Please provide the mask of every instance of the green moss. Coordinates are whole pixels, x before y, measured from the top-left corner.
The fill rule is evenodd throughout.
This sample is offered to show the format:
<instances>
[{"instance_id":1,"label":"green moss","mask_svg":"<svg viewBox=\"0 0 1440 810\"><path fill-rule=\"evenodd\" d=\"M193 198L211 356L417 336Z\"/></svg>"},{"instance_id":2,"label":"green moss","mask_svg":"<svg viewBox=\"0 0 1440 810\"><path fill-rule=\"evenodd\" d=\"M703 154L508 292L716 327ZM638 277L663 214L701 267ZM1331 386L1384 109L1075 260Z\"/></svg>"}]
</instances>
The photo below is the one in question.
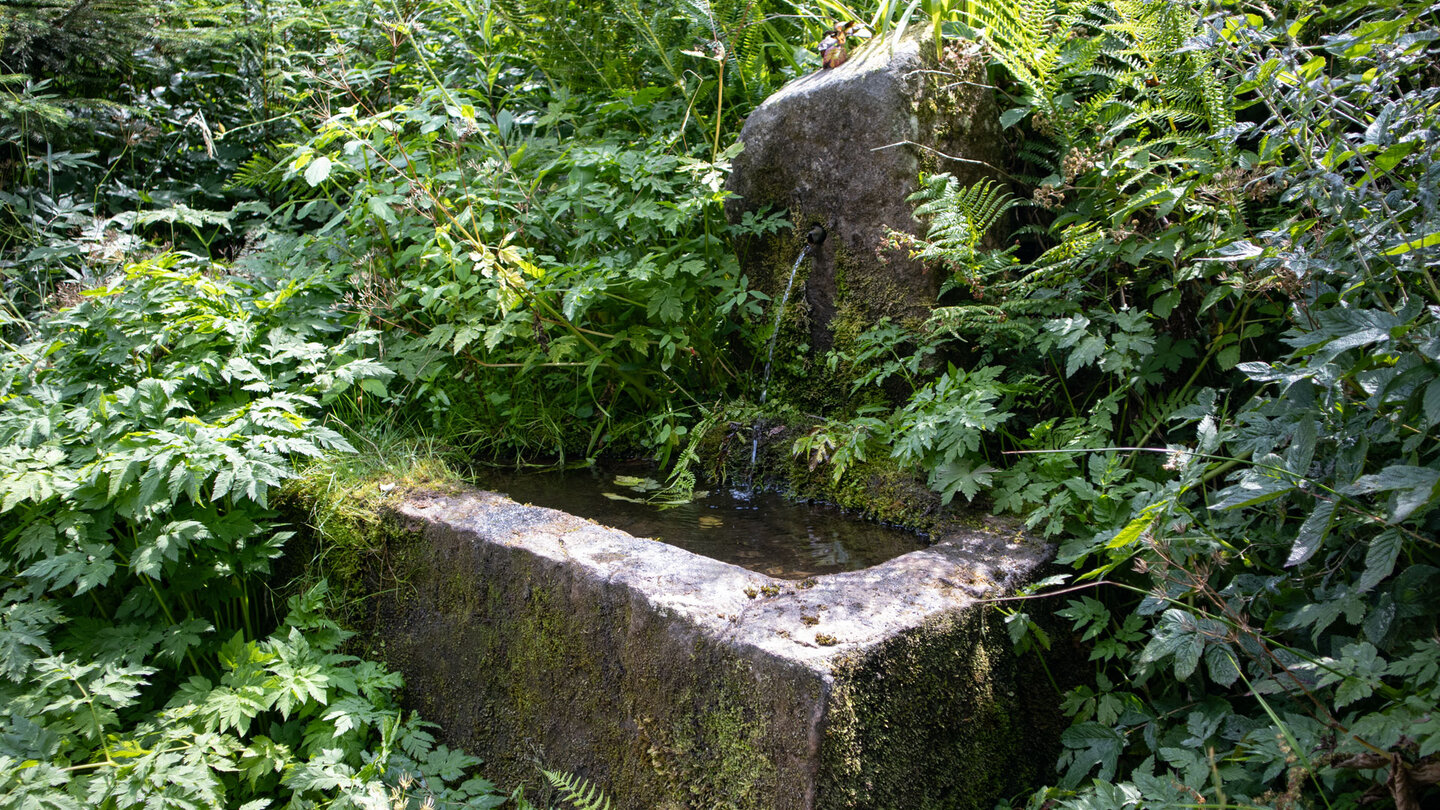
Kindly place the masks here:
<instances>
[{"instance_id":1,"label":"green moss","mask_svg":"<svg viewBox=\"0 0 1440 810\"><path fill-rule=\"evenodd\" d=\"M794 764L813 748L814 711L822 701L829 707L819 744L822 760L819 807L982 807L1038 772L1024 756L1053 761L1053 752L1025 736L1037 724L1035 709L991 684L1022 682L1002 629L975 610L890 641L877 655L836 665L833 694L804 668L782 671L756 666L750 655L643 606L625 589L598 585L561 562L431 524L423 533L399 516L381 517L392 497L370 479L339 503L314 501L335 488L298 488L330 517L313 570L359 596L353 617L373 655L406 675L406 707L441 725L444 743L483 756L486 776L508 786L537 782L536 765L583 772L628 808L765 808L809 777ZM765 465L856 509L894 520L915 512L915 481L886 458L859 465L836 488L825 469L812 471L788 452L795 435L810 425L799 412L787 411L790 423L766 445ZM738 430L715 430L707 448L744 443L732 456L748 460L749 424Z\"/></svg>"},{"instance_id":2,"label":"green moss","mask_svg":"<svg viewBox=\"0 0 1440 810\"><path fill-rule=\"evenodd\" d=\"M301 530L289 548L277 581L288 581L293 592L324 576L329 582L338 619L349 624L360 622L366 600L375 593L405 585L394 577L380 577L374 573L386 567L378 564L400 544L391 543L392 536L405 534L377 517L409 495L454 492L465 485L441 451L422 440L386 435L367 453L323 458L300 471L298 476L286 482L276 497L276 508Z\"/></svg>"},{"instance_id":3,"label":"green moss","mask_svg":"<svg viewBox=\"0 0 1440 810\"><path fill-rule=\"evenodd\" d=\"M878 454L851 466L837 484L830 466L821 463L812 469L806 459L793 454L794 441L814 428L818 421L792 405L781 403L767 413L749 405L734 405L724 413L721 421L729 427L712 431L697 449L701 458L700 466L712 482L745 482L751 480L750 457L751 439L761 437L753 481L758 485L776 488L798 499L819 501L839 506L862 517L924 531L938 531L953 526L968 525L969 516L942 510L938 497L915 471L901 466L886 454Z\"/></svg>"},{"instance_id":4,"label":"green moss","mask_svg":"<svg viewBox=\"0 0 1440 810\"><path fill-rule=\"evenodd\" d=\"M680 806L735 809L768 807L775 791L778 775L774 761L765 751L766 720L756 706L764 699L744 682L749 679L748 667L736 661L721 674L719 689L697 684L699 691L687 693L682 701L700 707L697 714L675 718L655 754L658 771L666 777L666 796Z\"/></svg>"},{"instance_id":5,"label":"green moss","mask_svg":"<svg viewBox=\"0 0 1440 810\"><path fill-rule=\"evenodd\" d=\"M877 654L842 662L835 668L836 689L822 747L824 781L819 786L819 808L906 807L988 810L997 798L1014 794L1037 782L1055 756L1049 740L1032 738L1029 719L1042 713L1042 700L1027 708L1026 689L1040 688L1021 680L1005 634L991 612L976 610L934 621L888 642ZM1018 684L1021 688L997 692L994 684Z\"/></svg>"}]
</instances>

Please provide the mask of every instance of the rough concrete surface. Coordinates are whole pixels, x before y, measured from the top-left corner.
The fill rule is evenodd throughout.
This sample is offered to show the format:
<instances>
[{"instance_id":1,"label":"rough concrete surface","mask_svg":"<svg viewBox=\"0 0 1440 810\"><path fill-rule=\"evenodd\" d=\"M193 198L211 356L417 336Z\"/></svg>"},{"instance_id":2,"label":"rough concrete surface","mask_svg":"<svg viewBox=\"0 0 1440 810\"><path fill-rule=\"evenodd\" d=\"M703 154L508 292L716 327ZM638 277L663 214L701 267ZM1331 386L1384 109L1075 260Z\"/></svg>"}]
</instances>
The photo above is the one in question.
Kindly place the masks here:
<instances>
[{"instance_id":1,"label":"rough concrete surface","mask_svg":"<svg viewBox=\"0 0 1440 810\"><path fill-rule=\"evenodd\" d=\"M952 42L943 56L937 56L933 40L917 33L894 44L878 41L866 44L840 67L818 71L792 81L758 107L748 118L739 137L746 147L735 160L728 187L737 196L727 201L727 216L736 223L748 212L767 208L789 213L794 231L750 239L742 247L742 266L758 288L779 299L806 232L816 223L827 229L828 237L801 272L804 285L786 322L808 325L808 343L824 351L886 315L900 321L926 316L943 281L899 249L884 249L889 230L922 234L907 197L918 189L918 173L950 172L968 184L994 175L1002 154L998 109L986 78L985 61L971 45Z\"/></svg>"},{"instance_id":2,"label":"rough concrete surface","mask_svg":"<svg viewBox=\"0 0 1440 810\"><path fill-rule=\"evenodd\" d=\"M1052 756L1041 732L1053 712L1054 690L1033 686L990 609L976 603L1025 582L1049 550L1029 540L980 532L963 534L874 567L797 582L776 579L549 509L521 505L489 492L410 495L386 521L382 547L367 566L374 651L405 675L409 705L441 725L444 740L486 759L486 775L500 783L534 782L538 765L595 780L623 808L991 807L995 798L1022 790Z\"/></svg>"}]
</instances>

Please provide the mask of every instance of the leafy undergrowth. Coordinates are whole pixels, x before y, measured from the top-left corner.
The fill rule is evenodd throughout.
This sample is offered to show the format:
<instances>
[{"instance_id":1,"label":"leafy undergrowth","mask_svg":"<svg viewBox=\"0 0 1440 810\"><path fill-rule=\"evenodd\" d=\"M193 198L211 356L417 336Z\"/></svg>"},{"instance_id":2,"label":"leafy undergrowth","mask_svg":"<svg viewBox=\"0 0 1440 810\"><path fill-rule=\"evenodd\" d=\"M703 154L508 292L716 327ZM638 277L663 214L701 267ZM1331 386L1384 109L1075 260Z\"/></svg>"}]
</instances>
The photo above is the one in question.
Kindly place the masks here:
<instances>
[{"instance_id":1,"label":"leafy undergrowth","mask_svg":"<svg viewBox=\"0 0 1440 810\"><path fill-rule=\"evenodd\" d=\"M1056 610L1090 648L1094 680L1063 695L1074 724L1065 733L1057 785L1028 799L1030 808L1357 806L1378 801L1413 810L1440 800L1440 544L1440 288L1434 276L1440 244L1435 12L1424 4L1250 7L1124 2L1093 4L1033 0L1015 5L954 8L954 19L990 47L1012 108L1002 116L1018 142L1017 188L1033 189L1026 204L938 176L913 198L932 226L914 252L950 271L947 296L924 332L880 325L832 364L855 369L854 408L797 443L797 453L822 454L838 478L855 459L882 454L929 469L931 485L947 497L987 498L996 510L1023 512L1034 530L1060 539L1059 562L1075 569L1037 588L1054 598L1004 607L1021 648L1051 644L1025 611ZM1033 241L994 251L982 240L1000 211L1020 220ZM899 408L875 407L873 386L891 378L910 392ZM918 374L936 356L953 361L942 373Z\"/></svg>"},{"instance_id":2,"label":"leafy undergrowth","mask_svg":"<svg viewBox=\"0 0 1440 810\"><path fill-rule=\"evenodd\" d=\"M394 705L401 678L380 666L338 652L348 635L327 617L324 582L278 606L263 584L287 537L274 523L268 501L300 459L353 451L341 435L317 420L329 409L351 407L392 373L373 359L374 334L354 330L328 277L237 277L208 261L168 254L138 265L76 306L35 323L31 341L3 348L0 477L4 582L0 608L0 702L7 706L0 752L0 803L7 807L158 806L383 805L404 774L417 801L427 791L479 807L503 803L486 781L462 779L476 760L434 744L425 724Z\"/></svg>"},{"instance_id":3,"label":"leafy undergrowth","mask_svg":"<svg viewBox=\"0 0 1440 810\"><path fill-rule=\"evenodd\" d=\"M344 655L323 582L287 600L265 589L286 539L270 506L285 485L328 499L336 522L409 486L454 480L426 443L361 439L373 424L423 426L447 444L485 455L571 457L638 448L686 469L702 439L754 380L738 363L769 325L732 251L735 238L785 227L777 217L725 222L723 184L742 114L809 61L794 48L823 29L818 9L784 3L543 3L263 4L136 3L25 6L0 29L0 267L5 272L0 437L0 803L9 807L501 804L506 800L395 706L399 677ZM853 381L850 401L794 443L795 464L839 488L878 466L923 478L940 499L971 498L1057 539L1072 574L1041 589L1055 598L1003 607L1021 648L1051 643L1025 611L1056 610L1092 650L1094 681L1062 697L1073 718L1055 786L1024 800L1034 807L1349 807L1378 798L1406 810L1434 801L1440 769L1440 552L1440 329L1437 17L1425 4L1061 2L897 4L886 0L871 27L883 32L922 10L937 33L978 38L991 56L1015 158L1007 184L962 188L945 176L926 178L914 201L932 229L909 246L949 280L925 329L878 324L827 364ZM1016 243L996 251L987 230L1011 226Z\"/></svg>"}]
</instances>

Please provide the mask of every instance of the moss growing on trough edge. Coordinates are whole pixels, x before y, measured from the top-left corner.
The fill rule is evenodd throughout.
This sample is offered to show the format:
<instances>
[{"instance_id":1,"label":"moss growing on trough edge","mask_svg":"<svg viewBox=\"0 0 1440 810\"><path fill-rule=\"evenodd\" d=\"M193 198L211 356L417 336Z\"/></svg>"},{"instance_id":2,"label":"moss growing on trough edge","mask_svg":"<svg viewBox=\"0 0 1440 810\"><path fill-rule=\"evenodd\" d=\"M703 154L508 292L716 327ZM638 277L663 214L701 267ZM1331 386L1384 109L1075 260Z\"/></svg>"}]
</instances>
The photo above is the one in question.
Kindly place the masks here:
<instances>
[{"instance_id":1,"label":"moss growing on trough edge","mask_svg":"<svg viewBox=\"0 0 1440 810\"><path fill-rule=\"evenodd\" d=\"M553 525L553 512L508 505L491 541L474 503L433 493L411 495L411 503L435 500L422 520L408 519L386 508L345 510L344 546L316 553L312 574L324 574L355 601L350 617L367 654L383 660L406 677L405 706L440 725L443 742L485 758L484 774L503 785L537 784L539 766L570 771L603 786L622 808L792 808L981 807L1020 790L1039 766L1024 765L1028 758L1054 761L1045 744L1024 736L1055 697L1031 701L1003 634L981 608L944 617L837 663L828 676L749 647L737 647L650 602L644 594L508 542L512 532L573 530Z\"/></svg>"},{"instance_id":2,"label":"moss growing on trough edge","mask_svg":"<svg viewBox=\"0 0 1440 810\"><path fill-rule=\"evenodd\" d=\"M819 694L803 667L757 666L751 655L701 635L685 621L659 613L626 588L588 579L583 571L505 545L481 542L446 527L409 521L393 512L394 497L319 504L305 488L295 488L285 504L297 524L311 526L299 572L310 578L327 577L349 607L342 618L358 633L355 651L383 661L405 677L404 706L441 727L438 736L447 744L483 758L485 776L500 784L542 786L538 767L574 772L603 786L622 808L721 808L802 807L801 802L775 802L798 777L796 758L786 753L805 749Z\"/></svg>"},{"instance_id":3,"label":"moss growing on trough edge","mask_svg":"<svg viewBox=\"0 0 1440 810\"><path fill-rule=\"evenodd\" d=\"M829 709L822 760L819 808L883 807L988 810L998 797L1016 795L1044 781L1058 753L1057 731L1060 720L1052 687L1030 662L1014 658L1008 638L991 610L976 609L941 617L886 642L881 649L840 661L835 671L837 687Z\"/></svg>"}]
</instances>

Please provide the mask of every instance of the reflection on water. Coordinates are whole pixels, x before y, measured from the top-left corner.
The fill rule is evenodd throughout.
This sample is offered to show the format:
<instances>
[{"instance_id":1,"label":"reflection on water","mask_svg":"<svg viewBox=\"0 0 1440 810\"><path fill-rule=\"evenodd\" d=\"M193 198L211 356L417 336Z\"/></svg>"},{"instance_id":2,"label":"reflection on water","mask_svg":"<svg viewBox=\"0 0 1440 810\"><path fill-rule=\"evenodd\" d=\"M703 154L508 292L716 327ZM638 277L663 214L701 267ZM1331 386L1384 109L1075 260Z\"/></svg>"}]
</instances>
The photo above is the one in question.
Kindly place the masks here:
<instances>
[{"instance_id":1,"label":"reflection on water","mask_svg":"<svg viewBox=\"0 0 1440 810\"><path fill-rule=\"evenodd\" d=\"M791 503L775 493L711 492L689 503L662 509L644 500L656 489L652 470L642 465L613 465L605 469L585 469L556 472L486 472L477 483L521 502L558 509L635 535L663 541L709 557L777 577L791 579L868 567L925 546L918 534L849 518L830 506Z\"/></svg>"}]
</instances>

